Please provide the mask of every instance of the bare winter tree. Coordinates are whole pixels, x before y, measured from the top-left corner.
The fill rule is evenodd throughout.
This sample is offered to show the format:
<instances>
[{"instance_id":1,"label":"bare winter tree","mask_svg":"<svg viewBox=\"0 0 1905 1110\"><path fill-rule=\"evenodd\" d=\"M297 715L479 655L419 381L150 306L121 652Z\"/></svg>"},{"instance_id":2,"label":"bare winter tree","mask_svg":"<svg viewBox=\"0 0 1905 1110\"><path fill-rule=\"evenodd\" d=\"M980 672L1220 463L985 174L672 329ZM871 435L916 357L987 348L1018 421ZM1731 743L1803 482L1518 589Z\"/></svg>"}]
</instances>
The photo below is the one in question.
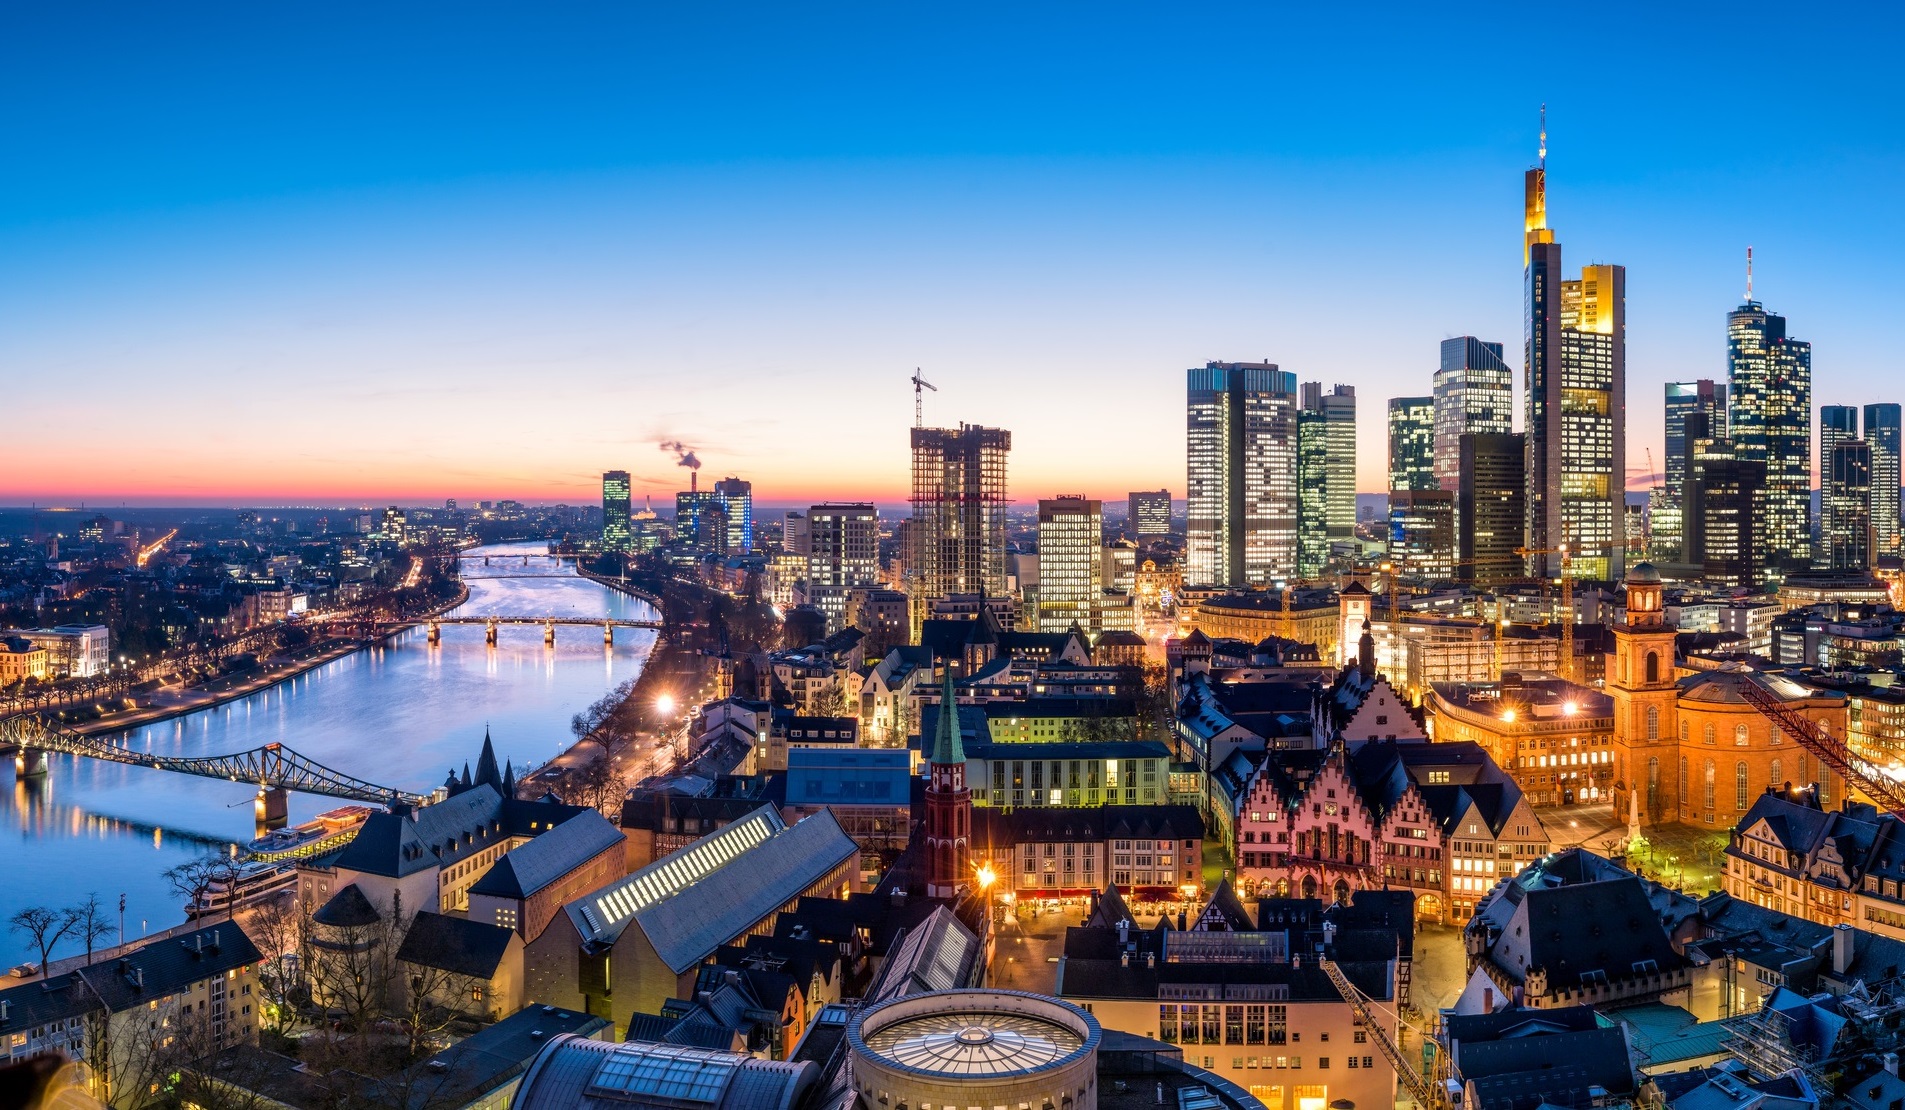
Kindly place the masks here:
<instances>
[{"instance_id":1,"label":"bare winter tree","mask_svg":"<svg viewBox=\"0 0 1905 1110\"><path fill-rule=\"evenodd\" d=\"M248 918L244 930L263 955L259 967L259 985L263 1000L262 1012L269 1030L281 1036L289 1034L296 1024L296 1009L306 996L301 963L309 933L311 919L294 896L273 899L260 905Z\"/></svg>"},{"instance_id":2,"label":"bare winter tree","mask_svg":"<svg viewBox=\"0 0 1905 1110\"><path fill-rule=\"evenodd\" d=\"M237 897L235 878L237 867L234 862L219 854L208 854L187 861L167 870L163 875L171 889L184 899L189 908L203 902L215 883L223 883L227 891L226 916L230 916Z\"/></svg>"},{"instance_id":3,"label":"bare winter tree","mask_svg":"<svg viewBox=\"0 0 1905 1110\"><path fill-rule=\"evenodd\" d=\"M9 917L9 927L12 932L23 934L39 954L38 969L44 975L51 950L72 930L73 922L68 913L43 906L28 906Z\"/></svg>"},{"instance_id":4,"label":"bare winter tree","mask_svg":"<svg viewBox=\"0 0 1905 1110\"><path fill-rule=\"evenodd\" d=\"M92 966L95 946L101 941L114 935L116 927L96 892L89 892L82 901L64 911L72 922L71 933L74 939L84 946L86 953L86 966Z\"/></svg>"}]
</instances>

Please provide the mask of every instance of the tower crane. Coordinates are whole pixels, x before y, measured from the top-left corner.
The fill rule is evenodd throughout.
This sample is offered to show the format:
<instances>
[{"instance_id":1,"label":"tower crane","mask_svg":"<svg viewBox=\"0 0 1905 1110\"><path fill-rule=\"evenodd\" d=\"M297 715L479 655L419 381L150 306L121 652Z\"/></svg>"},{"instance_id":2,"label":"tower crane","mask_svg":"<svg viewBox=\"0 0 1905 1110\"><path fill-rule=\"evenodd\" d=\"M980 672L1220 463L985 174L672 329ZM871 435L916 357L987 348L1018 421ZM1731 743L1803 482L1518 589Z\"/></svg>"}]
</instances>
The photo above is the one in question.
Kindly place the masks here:
<instances>
[{"instance_id":1,"label":"tower crane","mask_svg":"<svg viewBox=\"0 0 1905 1110\"><path fill-rule=\"evenodd\" d=\"M915 373L910 380L915 390L915 428L923 427L923 389L937 392L937 387L928 382L922 377L921 368L916 367Z\"/></svg>"},{"instance_id":2,"label":"tower crane","mask_svg":"<svg viewBox=\"0 0 1905 1110\"><path fill-rule=\"evenodd\" d=\"M1394 1069L1399 1081L1404 1085L1422 1110L1446 1110L1448 1101L1435 1084L1421 1075L1409 1062L1372 1009L1369 998L1352 983L1332 959L1324 958L1317 962L1342 998L1351 1004L1359 1020L1380 1052Z\"/></svg>"}]
</instances>

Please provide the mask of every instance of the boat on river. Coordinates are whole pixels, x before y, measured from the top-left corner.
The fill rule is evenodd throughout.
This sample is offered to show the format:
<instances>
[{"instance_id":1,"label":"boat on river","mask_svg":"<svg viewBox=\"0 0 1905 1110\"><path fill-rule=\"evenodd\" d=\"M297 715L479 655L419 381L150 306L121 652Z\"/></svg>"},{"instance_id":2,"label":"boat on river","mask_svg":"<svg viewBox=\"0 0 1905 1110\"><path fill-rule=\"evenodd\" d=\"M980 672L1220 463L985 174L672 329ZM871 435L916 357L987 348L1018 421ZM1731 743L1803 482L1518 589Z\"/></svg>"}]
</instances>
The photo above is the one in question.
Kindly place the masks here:
<instances>
[{"instance_id":1,"label":"boat on river","mask_svg":"<svg viewBox=\"0 0 1905 1110\"><path fill-rule=\"evenodd\" d=\"M188 920L258 903L294 887L297 879L295 864L289 863L253 862L236 865L233 871L210 881L205 888L185 909Z\"/></svg>"},{"instance_id":2,"label":"boat on river","mask_svg":"<svg viewBox=\"0 0 1905 1110\"><path fill-rule=\"evenodd\" d=\"M254 856L277 857L325 843L355 832L374 811L372 807L361 805L350 805L327 811L302 824L273 831L249 843L245 848Z\"/></svg>"}]
</instances>

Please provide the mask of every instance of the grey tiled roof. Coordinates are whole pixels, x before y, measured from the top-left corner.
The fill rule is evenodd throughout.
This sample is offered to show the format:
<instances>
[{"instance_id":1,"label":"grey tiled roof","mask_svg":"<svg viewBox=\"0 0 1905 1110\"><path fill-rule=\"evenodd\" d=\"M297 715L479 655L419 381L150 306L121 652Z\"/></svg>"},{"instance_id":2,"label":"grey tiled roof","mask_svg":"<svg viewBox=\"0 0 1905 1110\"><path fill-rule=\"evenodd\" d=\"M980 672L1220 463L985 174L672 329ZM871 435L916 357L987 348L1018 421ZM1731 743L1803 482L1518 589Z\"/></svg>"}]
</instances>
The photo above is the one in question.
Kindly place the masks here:
<instances>
[{"instance_id":1,"label":"grey tiled roof","mask_svg":"<svg viewBox=\"0 0 1905 1110\"><path fill-rule=\"evenodd\" d=\"M625 841L622 832L594 809L589 809L565 821L506 854L474 883L469 893L517 899L527 898L607 850L622 847Z\"/></svg>"},{"instance_id":2,"label":"grey tiled roof","mask_svg":"<svg viewBox=\"0 0 1905 1110\"><path fill-rule=\"evenodd\" d=\"M488 980L494 978L508 950L514 932L507 928L479 921L425 912L416 915L397 953L398 960L477 979Z\"/></svg>"}]
</instances>

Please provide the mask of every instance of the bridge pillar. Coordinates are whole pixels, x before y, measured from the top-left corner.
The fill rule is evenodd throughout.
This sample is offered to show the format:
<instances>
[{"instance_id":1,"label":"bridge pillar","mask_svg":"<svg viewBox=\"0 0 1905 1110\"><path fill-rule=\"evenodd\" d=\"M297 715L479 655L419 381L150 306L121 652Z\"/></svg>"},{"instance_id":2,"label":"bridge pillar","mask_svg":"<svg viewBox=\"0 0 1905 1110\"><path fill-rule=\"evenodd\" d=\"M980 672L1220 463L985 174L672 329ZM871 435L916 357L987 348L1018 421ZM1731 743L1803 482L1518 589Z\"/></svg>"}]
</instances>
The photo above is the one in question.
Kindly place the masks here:
<instances>
[{"instance_id":1,"label":"bridge pillar","mask_svg":"<svg viewBox=\"0 0 1905 1110\"><path fill-rule=\"evenodd\" d=\"M495 621L492 620L486 624L486 643L491 646L495 646L498 641L498 627Z\"/></svg>"},{"instance_id":2,"label":"bridge pillar","mask_svg":"<svg viewBox=\"0 0 1905 1110\"><path fill-rule=\"evenodd\" d=\"M614 625L605 623L603 627L604 635L604 642L605 646L613 646L614 640Z\"/></svg>"},{"instance_id":3,"label":"bridge pillar","mask_svg":"<svg viewBox=\"0 0 1905 1110\"><path fill-rule=\"evenodd\" d=\"M267 830L283 828L288 822L287 791L282 788L272 788L260 787L255 800L255 815L258 823Z\"/></svg>"},{"instance_id":4,"label":"bridge pillar","mask_svg":"<svg viewBox=\"0 0 1905 1110\"><path fill-rule=\"evenodd\" d=\"M545 644L548 646L554 646L556 639L556 632L554 623L550 622L545 625Z\"/></svg>"},{"instance_id":5,"label":"bridge pillar","mask_svg":"<svg viewBox=\"0 0 1905 1110\"><path fill-rule=\"evenodd\" d=\"M16 750L15 763L16 776L22 779L32 777L44 777L48 771L45 750L22 746Z\"/></svg>"},{"instance_id":6,"label":"bridge pillar","mask_svg":"<svg viewBox=\"0 0 1905 1110\"><path fill-rule=\"evenodd\" d=\"M430 645L437 645L440 643L441 631L440 623L436 621L431 621L428 626L427 636L427 640Z\"/></svg>"}]
</instances>

